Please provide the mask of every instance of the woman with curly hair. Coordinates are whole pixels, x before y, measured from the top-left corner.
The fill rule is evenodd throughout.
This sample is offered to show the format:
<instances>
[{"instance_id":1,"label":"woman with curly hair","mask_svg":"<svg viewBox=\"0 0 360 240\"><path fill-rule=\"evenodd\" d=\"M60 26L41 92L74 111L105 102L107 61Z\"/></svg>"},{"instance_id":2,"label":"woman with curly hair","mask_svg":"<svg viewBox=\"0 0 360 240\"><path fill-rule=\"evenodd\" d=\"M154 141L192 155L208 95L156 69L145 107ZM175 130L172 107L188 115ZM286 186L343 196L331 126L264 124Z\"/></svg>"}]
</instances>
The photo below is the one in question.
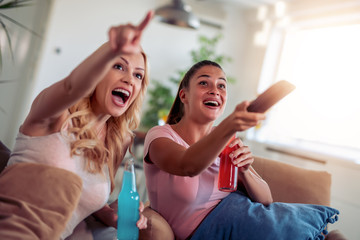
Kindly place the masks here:
<instances>
[{"instance_id":1,"label":"woman with curly hair","mask_svg":"<svg viewBox=\"0 0 360 240\"><path fill-rule=\"evenodd\" d=\"M139 125L141 107L149 80L148 75L147 58L140 45L141 35L153 16L154 12L150 11L142 22L136 26L129 24L112 27L109 32L109 41L105 43L78 66L65 78L42 91L36 98L33 103L30 111L19 131L14 149L8 165L12 165L24 162L31 162L53 166L73 172L82 178L82 190L79 202L60 238L65 238L69 236L80 222L93 213L107 225L116 227L117 216L115 211L106 204L110 193L114 187L114 176L134 138L134 131ZM141 213L137 226L141 229L146 228L147 219ZM141 203L140 212L144 208Z\"/></svg>"}]
</instances>

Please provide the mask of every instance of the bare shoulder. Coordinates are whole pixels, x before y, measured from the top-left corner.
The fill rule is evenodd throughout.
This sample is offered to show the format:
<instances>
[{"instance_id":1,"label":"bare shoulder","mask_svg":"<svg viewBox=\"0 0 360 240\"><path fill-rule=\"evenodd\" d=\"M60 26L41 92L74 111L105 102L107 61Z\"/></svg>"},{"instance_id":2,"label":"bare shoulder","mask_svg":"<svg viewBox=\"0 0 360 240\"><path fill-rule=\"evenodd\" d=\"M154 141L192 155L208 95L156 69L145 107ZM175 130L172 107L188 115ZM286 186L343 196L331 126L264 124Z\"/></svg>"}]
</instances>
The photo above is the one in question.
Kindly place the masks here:
<instances>
[{"instance_id":1,"label":"bare shoulder","mask_svg":"<svg viewBox=\"0 0 360 240\"><path fill-rule=\"evenodd\" d=\"M185 147L175 142L171 139L164 137L160 137L155 139L150 143L148 152L151 159L155 161L156 162L169 162L169 159L173 160L181 156L186 151Z\"/></svg>"}]
</instances>

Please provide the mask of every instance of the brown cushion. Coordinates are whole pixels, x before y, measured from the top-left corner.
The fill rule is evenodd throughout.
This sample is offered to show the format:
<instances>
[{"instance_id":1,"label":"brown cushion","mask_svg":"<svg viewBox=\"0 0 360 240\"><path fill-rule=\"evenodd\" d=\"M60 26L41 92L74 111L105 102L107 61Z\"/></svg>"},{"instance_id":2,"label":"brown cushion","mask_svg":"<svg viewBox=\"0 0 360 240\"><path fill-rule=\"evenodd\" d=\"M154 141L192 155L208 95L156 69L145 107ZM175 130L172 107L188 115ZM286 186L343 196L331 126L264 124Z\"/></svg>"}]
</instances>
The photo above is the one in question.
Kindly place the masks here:
<instances>
[{"instance_id":1,"label":"brown cushion","mask_svg":"<svg viewBox=\"0 0 360 240\"><path fill-rule=\"evenodd\" d=\"M310 170L297 167L285 163L259 157L255 157L255 160L252 166L269 185L273 196L273 200L277 202L302 203L317 204L330 206L331 175L327 172L323 171Z\"/></svg>"},{"instance_id":2,"label":"brown cushion","mask_svg":"<svg viewBox=\"0 0 360 240\"><path fill-rule=\"evenodd\" d=\"M79 176L69 171L62 169L40 164L28 163L19 163L7 167L0 175L0 239L59 239L79 200L82 188L82 181Z\"/></svg>"},{"instance_id":3,"label":"brown cushion","mask_svg":"<svg viewBox=\"0 0 360 240\"><path fill-rule=\"evenodd\" d=\"M143 214L148 220L147 224L147 228L143 230L140 230L139 235L139 240L173 240L174 236L173 232L171 228L167 222L159 213L147 206L144 210Z\"/></svg>"}]
</instances>

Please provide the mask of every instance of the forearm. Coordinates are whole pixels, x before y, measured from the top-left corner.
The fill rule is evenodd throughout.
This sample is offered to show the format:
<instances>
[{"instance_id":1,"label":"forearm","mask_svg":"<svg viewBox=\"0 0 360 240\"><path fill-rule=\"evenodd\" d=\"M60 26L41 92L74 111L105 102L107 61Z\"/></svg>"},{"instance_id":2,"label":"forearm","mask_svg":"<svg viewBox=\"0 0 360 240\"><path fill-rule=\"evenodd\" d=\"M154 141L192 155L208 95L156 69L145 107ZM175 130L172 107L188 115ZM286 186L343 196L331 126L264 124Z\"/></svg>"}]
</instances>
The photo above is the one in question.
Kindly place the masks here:
<instances>
[{"instance_id":1,"label":"forearm","mask_svg":"<svg viewBox=\"0 0 360 240\"><path fill-rule=\"evenodd\" d=\"M237 131L241 131L249 126L246 121L242 121L234 120L234 116L237 114L231 114L226 118L212 131L195 144L194 144L188 149L184 155L183 159L181 161L185 164L189 164L200 169L206 167L219 155L231 138L231 137L235 135Z\"/></svg>"},{"instance_id":2,"label":"forearm","mask_svg":"<svg viewBox=\"0 0 360 240\"><path fill-rule=\"evenodd\" d=\"M210 166L212 162L216 159L234 134L238 131L243 131L253 126L263 117L254 113L242 112L238 113L236 112L231 114L218 125L214 130L208 129L202 130L203 136L200 136L200 140L194 143L189 143L190 147L186 148L166 138L161 139L161 138L156 139L150 144L149 151L149 157L159 168L171 174L182 176L195 176L201 173L205 169Z\"/></svg>"},{"instance_id":3,"label":"forearm","mask_svg":"<svg viewBox=\"0 0 360 240\"><path fill-rule=\"evenodd\" d=\"M91 93L95 88L98 83L102 80L115 62L116 57L119 56L119 53L115 53L110 47L108 42L106 42L93 53L77 66L65 80L65 84L68 94L82 97L87 95Z\"/></svg>"},{"instance_id":4,"label":"forearm","mask_svg":"<svg viewBox=\"0 0 360 240\"><path fill-rule=\"evenodd\" d=\"M273 202L273 201L270 189L267 183L251 168L244 172L239 171L239 181L244 187L246 191L250 198L254 201L259 202L265 205L268 205Z\"/></svg>"},{"instance_id":5,"label":"forearm","mask_svg":"<svg viewBox=\"0 0 360 240\"><path fill-rule=\"evenodd\" d=\"M200 173L205 169L211 165L212 163L219 155L231 138L236 132L230 129L226 129L219 125L208 135L189 147L184 153L179 161L184 165L185 169L188 168L190 173L192 173L188 175L196 175Z\"/></svg>"},{"instance_id":6,"label":"forearm","mask_svg":"<svg viewBox=\"0 0 360 240\"><path fill-rule=\"evenodd\" d=\"M56 118L62 114L67 109L81 99L89 95L95 88L112 66L116 57L116 54L114 54L106 43L86 59L77 67L73 70L69 76L62 80L45 89L37 96L32 105L28 121L32 122L39 122L51 118ZM57 100L61 99L61 101Z\"/></svg>"}]
</instances>

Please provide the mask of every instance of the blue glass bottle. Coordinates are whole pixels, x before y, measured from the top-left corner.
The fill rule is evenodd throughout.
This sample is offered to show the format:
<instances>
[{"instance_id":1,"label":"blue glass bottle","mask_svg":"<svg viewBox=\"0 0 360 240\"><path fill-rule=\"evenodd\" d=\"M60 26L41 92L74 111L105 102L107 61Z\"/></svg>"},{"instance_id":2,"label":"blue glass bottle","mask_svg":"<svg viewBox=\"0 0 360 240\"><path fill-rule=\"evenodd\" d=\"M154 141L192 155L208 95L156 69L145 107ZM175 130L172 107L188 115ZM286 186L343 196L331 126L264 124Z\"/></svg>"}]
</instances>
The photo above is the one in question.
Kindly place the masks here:
<instances>
[{"instance_id":1,"label":"blue glass bottle","mask_svg":"<svg viewBox=\"0 0 360 240\"><path fill-rule=\"evenodd\" d=\"M122 187L118 197L118 211L117 234L117 240L137 240L139 235L139 230L136 225L139 218L139 195L136 188L136 182L134 166L134 162L132 157L125 162L124 173L122 183Z\"/></svg>"}]
</instances>

